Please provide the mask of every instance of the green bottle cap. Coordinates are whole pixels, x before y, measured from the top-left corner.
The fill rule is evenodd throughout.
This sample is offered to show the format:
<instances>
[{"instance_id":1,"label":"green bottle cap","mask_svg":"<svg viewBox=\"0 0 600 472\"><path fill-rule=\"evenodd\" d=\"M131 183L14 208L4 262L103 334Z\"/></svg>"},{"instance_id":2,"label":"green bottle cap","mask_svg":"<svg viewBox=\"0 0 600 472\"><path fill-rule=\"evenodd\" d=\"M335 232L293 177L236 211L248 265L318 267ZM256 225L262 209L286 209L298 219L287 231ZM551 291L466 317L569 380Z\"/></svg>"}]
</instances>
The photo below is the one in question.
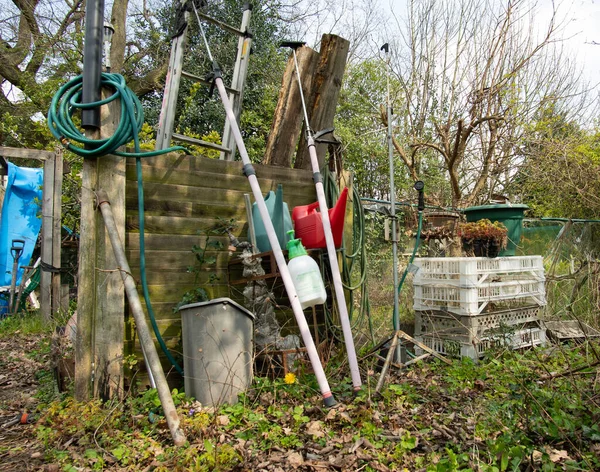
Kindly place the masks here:
<instances>
[{"instance_id":1,"label":"green bottle cap","mask_svg":"<svg viewBox=\"0 0 600 472\"><path fill-rule=\"evenodd\" d=\"M296 257L307 255L307 252L303 246L300 239L294 239L294 230L290 230L286 233L289 235L290 239L287 244L288 254L288 259L290 260Z\"/></svg>"}]
</instances>

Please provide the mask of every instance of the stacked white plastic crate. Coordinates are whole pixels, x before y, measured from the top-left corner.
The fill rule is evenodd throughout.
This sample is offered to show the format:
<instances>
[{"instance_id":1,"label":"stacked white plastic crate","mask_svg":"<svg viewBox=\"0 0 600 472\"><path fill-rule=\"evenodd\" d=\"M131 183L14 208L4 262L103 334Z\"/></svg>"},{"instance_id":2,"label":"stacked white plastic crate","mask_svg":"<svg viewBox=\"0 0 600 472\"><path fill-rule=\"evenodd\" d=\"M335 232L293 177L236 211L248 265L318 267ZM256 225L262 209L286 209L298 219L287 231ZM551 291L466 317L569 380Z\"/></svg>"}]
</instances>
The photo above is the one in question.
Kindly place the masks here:
<instances>
[{"instance_id":1,"label":"stacked white plastic crate","mask_svg":"<svg viewBox=\"0 0 600 472\"><path fill-rule=\"evenodd\" d=\"M500 343L517 348L545 343L545 331L539 319L539 307L546 305L542 256L514 256L493 258L466 257L422 258L415 259L414 264L417 268L413 281L414 290L415 338L438 352L478 358L492 345ZM506 334L498 335L501 326L509 326Z\"/></svg>"}]
</instances>

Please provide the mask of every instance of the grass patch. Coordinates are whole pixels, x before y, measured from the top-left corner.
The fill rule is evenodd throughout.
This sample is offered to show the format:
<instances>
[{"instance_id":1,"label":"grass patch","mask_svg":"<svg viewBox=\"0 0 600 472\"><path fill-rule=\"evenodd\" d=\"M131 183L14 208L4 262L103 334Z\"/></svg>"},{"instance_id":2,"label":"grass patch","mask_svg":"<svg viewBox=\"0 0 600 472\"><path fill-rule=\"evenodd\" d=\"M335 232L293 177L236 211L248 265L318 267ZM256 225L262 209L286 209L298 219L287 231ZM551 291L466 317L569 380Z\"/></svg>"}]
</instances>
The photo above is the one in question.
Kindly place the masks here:
<instances>
[{"instance_id":1,"label":"grass patch","mask_svg":"<svg viewBox=\"0 0 600 472\"><path fill-rule=\"evenodd\" d=\"M0 338L12 336L17 334L26 335L39 335L41 334L48 335L52 334L57 326L64 326L70 317L70 314L63 314L54 319L49 322L44 320L39 310L25 312L13 315L9 315L0 320Z\"/></svg>"}]
</instances>

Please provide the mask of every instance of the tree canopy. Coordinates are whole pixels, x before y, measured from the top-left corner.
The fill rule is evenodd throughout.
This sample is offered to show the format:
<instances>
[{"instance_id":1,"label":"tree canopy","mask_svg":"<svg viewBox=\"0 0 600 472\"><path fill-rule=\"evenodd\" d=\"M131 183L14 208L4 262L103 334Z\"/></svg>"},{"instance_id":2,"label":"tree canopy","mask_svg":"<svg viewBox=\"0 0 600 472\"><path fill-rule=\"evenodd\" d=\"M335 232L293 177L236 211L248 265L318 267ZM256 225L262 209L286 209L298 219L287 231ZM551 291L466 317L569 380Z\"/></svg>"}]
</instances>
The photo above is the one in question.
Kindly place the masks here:
<instances>
[{"instance_id":1,"label":"tree canopy","mask_svg":"<svg viewBox=\"0 0 600 472\"><path fill-rule=\"evenodd\" d=\"M597 133L582 116L582 104L596 104L579 80L577 64L561 49L562 20L556 14L540 22L536 6L528 0L461 0L457 1L409 0L406 9L387 19L371 0L321 1L261 0L254 2L251 24L253 47L240 125L252 160L262 160L288 52L277 48L281 39L314 39L310 45L318 49L318 39L323 32L338 34L351 41L349 60L336 117L336 133L342 140L346 167L354 171L358 186L366 197L389 198L389 175L386 136L386 61L390 59L397 197L402 198L416 179L427 180L430 201L441 205L464 206L487 202L493 193L504 193L517 200L528 200L542 213L568 210L533 203L542 194L533 182L549 172L557 173L557 160L551 166L548 156L568 147L583 173L591 172ZM0 137L4 145L51 149L55 144L46 129L44 119L52 96L65 81L81 73L84 36L85 1L69 0L4 1L0 20L0 74L3 84L0 96ZM143 135L150 140L158 119L175 18L174 4L160 0L152 3L114 0L105 13L115 29L111 52L112 71L122 73L131 89L142 98L148 125ZM179 98L176 129L217 141L224 125L222 107L216 96L211 97L205 87L183 80ZM205 25L210 44L228 82L235 57L237 38L211 25ZM194 19L184 69L203 77L211 68ZM205 13L238 28L243 10L236 0L209 1ZM550 127L561 128L566 122L570 131L566 137L550 133ZM391 56L385 58L378 47L389 41ZM561 123L546 119L550 109Z\"/></svg>"}]
</instances>

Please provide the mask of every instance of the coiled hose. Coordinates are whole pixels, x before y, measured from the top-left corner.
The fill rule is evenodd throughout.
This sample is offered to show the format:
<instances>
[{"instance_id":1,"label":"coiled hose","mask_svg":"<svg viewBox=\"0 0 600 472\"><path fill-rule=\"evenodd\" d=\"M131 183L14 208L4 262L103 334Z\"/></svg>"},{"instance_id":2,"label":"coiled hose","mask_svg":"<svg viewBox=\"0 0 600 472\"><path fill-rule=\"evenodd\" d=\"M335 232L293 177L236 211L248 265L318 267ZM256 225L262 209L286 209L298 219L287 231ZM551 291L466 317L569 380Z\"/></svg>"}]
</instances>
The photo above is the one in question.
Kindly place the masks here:
<instances>
[{"instance_id":1,"label":"coiled hose","mask_svg":"<svg viewBox=\"0 0 600 472\"><path fill-rule=\"evenodd\" d=\"M341 267L343 288L350 292L350 301L348 305L348 311L352 329L360 326L366 315L372 340L374 343L374 336L370 313L370 307L367 288L367 265L365 241L365 218L360 196L357 189L353 185L353 235L351 248L345 248L345 242L342 242L341 257L342 262ZM337 201L340 193L334 176L326 165L322 172L324 186L328 208L332 207ZM342 340L339 328L335 323L331 311L324 305L326 325L337 340ZM355 291L360 292L360 306L357 314L353 303ZM358 263L358 279L354 284L352 280L352 274ZM321 263L321 267L327 267L330 265Z\"/></svg>"},{"instance_id":2,"label":"coiled hose","mask_svg":"<svg viewBox=\"0 0 600 472\"><path fill-rule=\"evenodd\" d=\"M185 147L178 146L147 152L140 152L139 136L144 120L143 108L136 94L128 88L122 75L114 73L102 73L101 86L115 91L112 95L102 100L86 104L81 103L83 77L81 75L71 80L61 87L53 97L48 114L48 126L52 134L68 150L85 158L96 158L111 154L124 157L135 157L136 166L138 197L138 212L140 237L140 269L143 295L153 330L161 348L170 362L182 376L184 371L170 353L159 331L149 295L146 273L144 226L144 200L141 158L160 155L175 151L187 151ZM79 110L95 108L109 103L115 100L121 100L121 113L118 127L112 136L102 139L90 139L83 134L73 121L73 115ZM126 145L133 140L135 152L126 152L118 151L119 147Z\"/></svg>"}]
</instances>

